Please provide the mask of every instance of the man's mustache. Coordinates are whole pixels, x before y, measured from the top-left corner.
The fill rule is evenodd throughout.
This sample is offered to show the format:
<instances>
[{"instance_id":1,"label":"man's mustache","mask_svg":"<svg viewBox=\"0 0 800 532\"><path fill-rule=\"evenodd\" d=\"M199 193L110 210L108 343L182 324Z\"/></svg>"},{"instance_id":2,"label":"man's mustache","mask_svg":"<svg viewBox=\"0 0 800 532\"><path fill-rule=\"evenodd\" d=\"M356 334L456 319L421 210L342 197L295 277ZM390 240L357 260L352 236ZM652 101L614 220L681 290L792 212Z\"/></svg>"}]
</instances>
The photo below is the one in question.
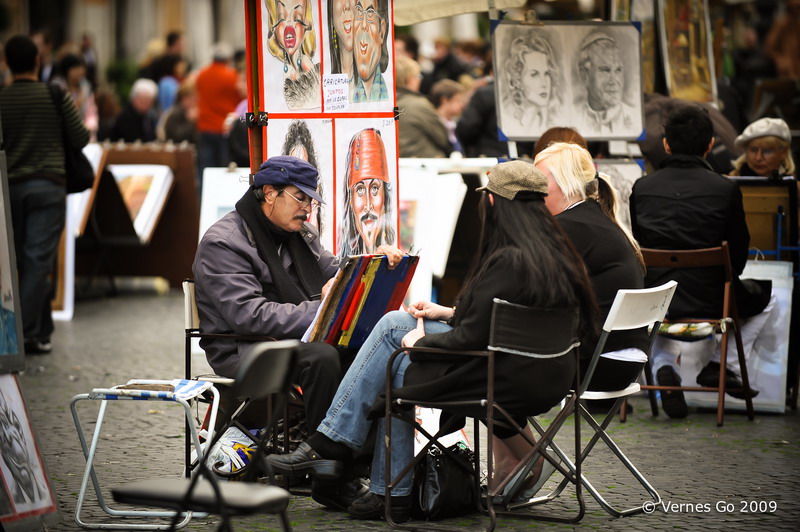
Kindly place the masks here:
<instances>
[{"instance_id":1,"label":"man's mustache","mask_svg":"<svg viewBox=\"0 0 800 532\"><path fill-rule=\"evenodd\" d=\"M369 211L361 216L360 219L361 222L364 223L368 221L377 221L378 217L373 211Z\"/></svg>"}]
</instances>

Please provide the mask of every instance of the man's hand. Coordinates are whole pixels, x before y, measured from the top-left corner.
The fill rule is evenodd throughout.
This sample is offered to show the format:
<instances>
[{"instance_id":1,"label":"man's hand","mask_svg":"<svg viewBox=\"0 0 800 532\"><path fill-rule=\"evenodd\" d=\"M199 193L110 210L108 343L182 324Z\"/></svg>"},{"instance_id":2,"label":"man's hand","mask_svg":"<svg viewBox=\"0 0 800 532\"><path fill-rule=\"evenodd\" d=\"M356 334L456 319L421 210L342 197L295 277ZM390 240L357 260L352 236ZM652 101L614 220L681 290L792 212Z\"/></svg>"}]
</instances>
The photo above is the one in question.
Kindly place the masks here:
<instances>
[{"instance_id":1,"label":"man's hand","mask_svg":"<svg viewBox=\"0 0 800 532\"><path fill-rule=\"evenodd\" d=\"M417 327L413 330L408 332L403 338L401 342L402 347L413 347L417 341L425 335L424 326L424 322L422 318L419 318Z\"/></svg>"},{"instance_id":2,"label":"man's hand","mask_svg":"<svg viewBox=\"0 0 800 532\"><path fill-rule=\"evenodd\" d=\"M425 301L418 301L409 306L408 311L410 314L416 318L424 318L434 320L449 320L454 315L454 310L452 307L448 307Z\"/></svg>"},{"instance_id":3,"label":"man's hand","mask_svg":"<svg viewBox=\"0 0 800 532\"><path fill-rule=\"evenodd\" d=\"M321 299L325 299L334 281L334 278L330 278L325 284L322 288L321 291Z\"/></svg>"},{"instance_id":4,"label":"man's hand","mask_svg":"<svg viewBox=\"0 0 800 532\"><path fill-rule=\"evenodd\" d=\"M403 254L399 249L393 246L386 245L382 245L376 250L376 254L382 255L380 254L386 255L388 260L389 264L388 266L390 270L394 269L400 262L402 260Z\"/></svg>"}]
</instances>

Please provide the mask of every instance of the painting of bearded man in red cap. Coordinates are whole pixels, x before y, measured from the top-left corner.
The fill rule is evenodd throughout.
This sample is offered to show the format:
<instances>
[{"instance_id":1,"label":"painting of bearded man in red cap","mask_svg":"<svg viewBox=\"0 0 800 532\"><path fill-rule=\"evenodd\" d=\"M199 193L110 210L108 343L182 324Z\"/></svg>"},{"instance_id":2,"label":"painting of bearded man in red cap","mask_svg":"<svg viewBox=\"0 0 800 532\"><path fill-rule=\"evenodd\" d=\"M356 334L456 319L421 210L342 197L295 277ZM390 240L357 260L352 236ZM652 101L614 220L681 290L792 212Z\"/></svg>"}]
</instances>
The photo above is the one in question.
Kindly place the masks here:
<instances>
[{"instance_id":1,"label":"painting of bearded man in red cap","mask_svg":"<svg viewBox=\"0 0 800 532\"><path fill-rule=\"evenodd\" d=\"M361 254L372 254L381 244L396 245L396 231L393 225L392 185L390 184L386 152L380 131L371 127L358 132L350 141L347 157L343 199L344 212L339 233L339 257Z\"/></svg>"}]
</instances>

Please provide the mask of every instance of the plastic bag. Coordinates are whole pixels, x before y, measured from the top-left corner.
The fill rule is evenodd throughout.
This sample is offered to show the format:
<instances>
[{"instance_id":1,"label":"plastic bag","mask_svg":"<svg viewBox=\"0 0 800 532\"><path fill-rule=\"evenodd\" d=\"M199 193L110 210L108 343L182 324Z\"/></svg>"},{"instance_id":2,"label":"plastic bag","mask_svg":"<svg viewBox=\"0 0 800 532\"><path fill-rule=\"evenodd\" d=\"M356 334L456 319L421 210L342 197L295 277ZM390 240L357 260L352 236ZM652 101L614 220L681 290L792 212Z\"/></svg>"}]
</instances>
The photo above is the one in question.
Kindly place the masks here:
<instances>
[{"instance_id":1,"label":"plastic bag","mask_svg":"<svg viewBox=\"0 0 800 532\"><path fill-rule=\"evenodd\" d=\"M251 437L235 427L230 427L223 435L214 446L208 455L206 463L210 469L228 473L234 473L249 464L257 449L254 440L258 430L251 430ZM196 457L194 450L192 456L193 463ZM205 453L207 443L202 445Z\"/></svg>"}]
</instances>

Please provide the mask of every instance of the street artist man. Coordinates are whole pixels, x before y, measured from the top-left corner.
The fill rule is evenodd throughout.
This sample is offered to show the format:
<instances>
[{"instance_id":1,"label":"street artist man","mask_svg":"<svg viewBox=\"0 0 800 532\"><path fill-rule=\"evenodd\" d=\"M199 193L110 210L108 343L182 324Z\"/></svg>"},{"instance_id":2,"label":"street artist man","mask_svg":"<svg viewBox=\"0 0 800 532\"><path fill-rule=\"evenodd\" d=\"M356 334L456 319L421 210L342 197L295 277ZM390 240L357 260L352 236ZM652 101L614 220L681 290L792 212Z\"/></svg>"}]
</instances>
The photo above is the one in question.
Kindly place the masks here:
<instances>
[{"instance_id":1,"label":"street artist man","mask_svg":"<svg viewBox=\"0 0 800 532\"><path fill-rule=\"evenodd\" d=\"M227 333L270 336L276 339L300 339L311 323L339 265L333 254L322 248L317 230L306 221L315 203L323 201L317 192L318 170L307 161L291 156L276 156L264 162L254 177L254 184L236 204L236 208L213 225L204 235L198 247L193 267L201 331L208 333ZM302 343L297 357L292 382L300 386L303 393L307 429L312 433L324 417L342 377L342 364L339 353L333 346L320 342ZM208 361L218 375L234 377L241 356L250 347L251 342L215 338L200 340ZM346 507L355 493L346 494L339 484L326 490L312 488L313 497L321 504ZM391 268L399 262L402 256L397 248L382 246L376 253L387 255ZM350 491L361 489L360 483Z\"/></svg>"}]
</instances>

